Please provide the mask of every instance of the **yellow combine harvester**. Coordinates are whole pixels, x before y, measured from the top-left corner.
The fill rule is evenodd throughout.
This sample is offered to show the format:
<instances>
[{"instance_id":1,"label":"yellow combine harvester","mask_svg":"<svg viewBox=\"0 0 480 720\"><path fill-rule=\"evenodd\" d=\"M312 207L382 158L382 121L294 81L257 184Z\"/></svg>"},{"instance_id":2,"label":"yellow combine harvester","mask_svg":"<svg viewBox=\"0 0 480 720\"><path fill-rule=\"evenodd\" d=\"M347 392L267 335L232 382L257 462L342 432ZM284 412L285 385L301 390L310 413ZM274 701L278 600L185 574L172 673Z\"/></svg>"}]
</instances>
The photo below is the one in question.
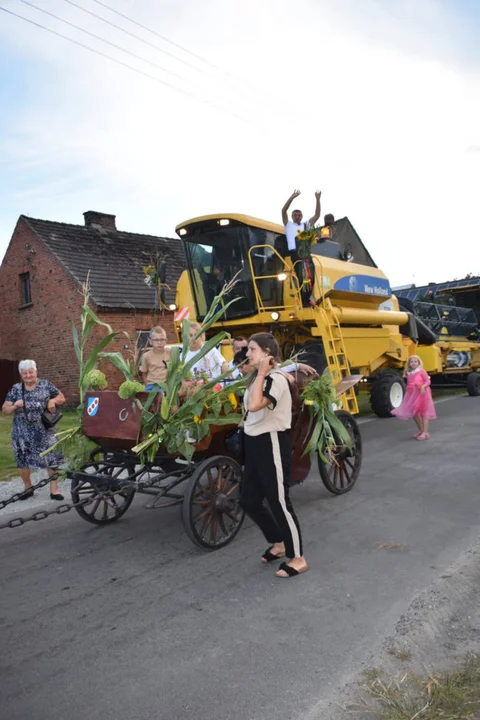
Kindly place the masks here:
<instances>
[{"instance_id":1,"label":"yellow combine harvester","mask_svg":"<svg viewBox=\"0 0 480 720\"><path fill-rule=\"evenodd\" d=\"M201 320L213 299L225 282L238 278L232 294L240 299L230 307L221 326L234 335L248 335L268 328L277 338L284 358L300 351L301 360L316 367L318 372L330 371L334 385L344 381L343 407L353 414L358 412L355 390L347 378L361 374L369 385L372 408L377 415L385 417L403 400L404 384L401 374L407 358L419 349L417 321L412 313L401 311L386 276L377 267L347 218L337 221L332 232L326 228L326 239L311 246L314 271L313 306L304 307L299 280L287 251L284 230L282 226L244 215L230 214L198 217L178 225L176 230L184 244L187 266L178 283L176 301L180 317L189 308L191 320ZM441 348L435 345L436 337L420 322L427 344L422 353L427 371L448 370ZM472 369L480 366L480 345L468 343ZM480 374L475 373L475 380L480 381Z\"/></svg>"}]
</instances>

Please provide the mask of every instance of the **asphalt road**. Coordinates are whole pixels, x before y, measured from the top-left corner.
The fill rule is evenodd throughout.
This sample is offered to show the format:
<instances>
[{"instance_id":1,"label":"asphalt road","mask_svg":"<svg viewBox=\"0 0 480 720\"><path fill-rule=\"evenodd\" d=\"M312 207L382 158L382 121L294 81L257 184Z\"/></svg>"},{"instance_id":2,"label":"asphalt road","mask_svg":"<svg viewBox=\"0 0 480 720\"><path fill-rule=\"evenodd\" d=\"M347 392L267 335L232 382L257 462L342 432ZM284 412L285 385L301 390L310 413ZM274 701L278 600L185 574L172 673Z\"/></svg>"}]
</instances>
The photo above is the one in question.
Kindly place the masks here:
<instances>
[{"instance_id":1,"label":"asphalt road","mask_svg":"<svg viewBox=\"0 0 480 720\"><path fill-rule=\"evenodd\" d=\"M187 720L291 720L322 717L317 705L351 677L376 649L416 594L426 587L479 535L479 398L459 397L437 405L439 419L433 423L430 442L412 441L413 425L394 420L363 422L364 462L358 485L347 496L333 497L325 491L316 472L291 494L303 529L309 572L293 580L276 580L273 568L258 563L266 544L256 529L248 523L234 542L222 551L206 554L192 546L183 531L179 509L145 511L146 496L139 496L127 514L111 527L97 528L85 522L74 512L0 533L1 720Z\"/></svg>"}]
</instances>

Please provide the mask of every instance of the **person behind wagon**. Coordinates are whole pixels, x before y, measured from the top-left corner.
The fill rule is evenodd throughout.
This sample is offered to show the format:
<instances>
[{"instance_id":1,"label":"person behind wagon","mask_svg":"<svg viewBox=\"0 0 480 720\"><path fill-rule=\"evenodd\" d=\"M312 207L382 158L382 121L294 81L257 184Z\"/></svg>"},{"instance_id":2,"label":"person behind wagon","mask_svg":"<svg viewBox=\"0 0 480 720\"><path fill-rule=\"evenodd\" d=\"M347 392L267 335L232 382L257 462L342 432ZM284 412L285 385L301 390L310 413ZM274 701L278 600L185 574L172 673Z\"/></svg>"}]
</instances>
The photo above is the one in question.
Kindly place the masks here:
<instances>
[{"instance_id":1,"label":"person behind wagon","mask_svg":"<svg viewBox=\"0 0 480 720\"><path fill-rule=\"evenodd\" d=\"M213 348L195 363L192 368L192 374L198 377L205 376L210 380L215 378L228 371L229 365L221 353L217 348ZM204 332L195 341L194 339L201 327L200 323L192 322L190 325L190 345L186 357L182 360L187 363L194 357L203 346L206 340Z\"/></svg>"},{"instance_id":2,"label":"person behind wagon","mask_svg":"<svg viewBox=\"0 0 480 720\"><path fill-rule=\"evenodd\" d=\"M248 364L248 371L245 371L244 367L239 367L242 362L245 362L248 345L248 341L242 336L233 339L232 346L234 357L228 366L233 369L231 376L230 375L232 381L238 379L242 376L246 375L251 368ZM286 364L282 364L282 369L284 372L291 373L300 372L305 374L308 376L316 376L317 374L316 369L307 364L298 362L291 362Z\"/></svg>"},{"instance_id":3,"label":"person behind wagon","mask_svg":"<svg viewBox=\"0 0 480 720\"><path fill-rule=\"evenodd\" d=\"M407 381L407 385L404 398L401 405L396 409L392 410L391 414L403 420L405 420L413 418L417 426L418 430L413 436L413 438L420 441L424 441L429 439L429 420L437 417L430 387L431 381L429 376L423 368L423 364L421 359L418 355L413 355L408 358L405 370L405 376Z\"/></svg>"},{"instance_id":4,"label":"person behind wagon","mask_svg":"<svg viewBox=\"0 0 480 720\"><path fill-rule=\"evenodd\" d=\"M149 333L149 340L153 348L144 352L140 367L142 378L146 391L150 392L154 387L154 385L166 381L167 377L167 364L171 359L171 349L166 347L167 339L167 334L163 327L159 326L154 326Z\"/></svg>"},{"instance_id":5,"label":"person behind wagon","mask_svg":"<svg viewBox=\"0 0 480 720\"><path fill-rule=\"evenodd\" d=\"M267 564L285 557L289 560L281 564L275 575L280 578L289 578L304 572L308 569L303 553L300 527L289 497L289 483L291 456L290 433L292 418L292 396L289 377L278 367L279 347L273 335L263 332L251 335L248 345L247 358L253 369L244 398L245 463L240 502L247 513L260 528L270 546L262 556L262 561ZM269 508L263 504L266 498Z\"/></svg>"},{"instance_id":6,"label":"person behind wagon","mask_svg":"<svg viewBox=\"0 0 480 720\"><path fill-rule=\"evenodd\" d=\"M41 458L40 454L56 443L57 439L54 427L46 428L42 421L42 414L46 409L53 414L57 407L65 403L64 395L48 380L38 378L35 360L21 360L18 366L21 382L15 384L8 393L1 411L6 415L14 414L12 426L12 445L17 466L24 484L24 491L21 496L21 500L26 500L34 494L31 484L31 469L46 468L50 478L50 496L52 500L64 500L63 495L59 492L56 477L62 457L60 453L52 452Z\"/></svg>"}]
</instances>

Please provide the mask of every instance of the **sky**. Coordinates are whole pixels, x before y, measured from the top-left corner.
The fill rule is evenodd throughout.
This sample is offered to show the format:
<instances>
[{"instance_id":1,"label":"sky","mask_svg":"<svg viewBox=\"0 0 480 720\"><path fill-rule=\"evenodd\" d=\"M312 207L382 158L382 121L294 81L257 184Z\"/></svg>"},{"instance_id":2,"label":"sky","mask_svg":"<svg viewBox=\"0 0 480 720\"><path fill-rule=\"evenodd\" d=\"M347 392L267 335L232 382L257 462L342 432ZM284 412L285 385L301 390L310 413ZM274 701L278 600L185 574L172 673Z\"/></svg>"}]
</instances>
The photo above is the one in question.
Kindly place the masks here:
<instances>
[{"instance_id":1,"label":"sky","mask_svg":"<svg viewBox=\"0 0 480 720\"><path fill-rule=\"evenodd\" d=\"M322 212L348 217L392 285L446 281L480 271L478 206L480 194L480 4L475 0L241 0L101 0L152 31L145 30L93 0L0 0L0 6L109 56L103 57L0 10L0 259L4 255L19 214L82 225L85 210L115 213L119 230L173 237L175 225L195 216L211 213L243 213L281 223L281 206L296 187L303 192L295 203L309 218L314 212L314 190L322 190ZM32 4L114 44L110 45L33 8ZM100 17L124 29L126 33L102 21Z\"/></svg>"}]
</instances>

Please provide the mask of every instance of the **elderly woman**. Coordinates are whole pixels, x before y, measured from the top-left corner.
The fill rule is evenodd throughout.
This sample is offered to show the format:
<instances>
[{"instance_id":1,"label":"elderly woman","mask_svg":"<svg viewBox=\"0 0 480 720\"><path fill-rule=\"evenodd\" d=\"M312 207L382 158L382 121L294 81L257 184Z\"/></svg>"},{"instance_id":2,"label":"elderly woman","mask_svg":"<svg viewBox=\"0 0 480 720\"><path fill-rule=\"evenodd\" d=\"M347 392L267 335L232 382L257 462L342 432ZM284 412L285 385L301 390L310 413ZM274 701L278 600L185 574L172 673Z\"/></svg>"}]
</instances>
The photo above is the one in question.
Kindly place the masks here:
<instances>
[{"instance_id":1,"label":"elderly woman","mask_svg":"<svg viewBox=\"0 0 480 720\"><path fill-rule=\"evenodd\" d=\"M3 413L7 415L15 413L12 428L12 444L17 465L26 490L22 494L21 499L25 500L33 495L34 491L31 487L31 469L47 468L48 474L53 478L56 474L61 458L60 454L52 452L43 457L39 455L46 450L56 442L56 436L54 428L46 428L43 423L41 417L45 409L53 413L57 406L63 405L65 401L63 394L50 382L37 377L37 367L34 360L22 360L19 364L19 371L22 381L14 385L8 393L2 408ZM52 479L50 483L50 496L52 500L64 500L63 496L59 493L56 479Z\"/></svg>"}]
</instances>

